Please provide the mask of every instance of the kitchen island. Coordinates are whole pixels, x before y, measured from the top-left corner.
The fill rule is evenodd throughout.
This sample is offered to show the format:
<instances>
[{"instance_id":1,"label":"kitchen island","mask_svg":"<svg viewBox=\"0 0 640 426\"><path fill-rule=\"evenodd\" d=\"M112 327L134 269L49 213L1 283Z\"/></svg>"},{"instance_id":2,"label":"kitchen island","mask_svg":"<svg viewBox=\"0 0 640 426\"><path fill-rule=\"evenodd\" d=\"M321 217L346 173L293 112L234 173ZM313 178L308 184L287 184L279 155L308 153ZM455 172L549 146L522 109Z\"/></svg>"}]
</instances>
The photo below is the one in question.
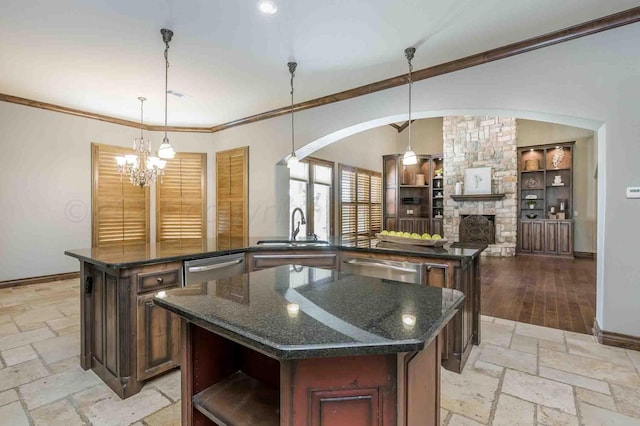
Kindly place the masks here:
<instances>
[{"instance_id":1,"label":"kitchen island","mask_svg":"<svg viewBox=\"0 0 640 426\"><path fill-rule=\"evenodd\" d=\"M440 401L440 332L456 312L464 297L460 291L421 286L323 269L285 265L188 286L156 295L154 303L182 317L182 424L267 425L321 425L344 424L375 425L439 425Z\"/></svg>"},{"instance_id":2,"label":"kitchen island","mask_svg":"<svg viewBox=\"0 0 640 426\"><path fill-rule=\"evenodd\" d=\"M180 365L180 321L177 316L155 305L152 299L156 293L181 286L185 283L184 263L240 255L244 273L290 263L338 270L355 269L356 274L379 276L381 272L407 269L401 266L412 264L418 272L411 277L422 285L460 290L466 297L458 312L442 332L442 366L457 373L462 370L473 345L480 343L480 254L486 246L462 245L450 244L437 248L387 243L379 243L377 247L353 247L338 243L277 245L273 244L259 244L260 240L275 240L266 238L254 238L244 247L219 250L215 240L195 240L169 241L152 244L122 244L65 251L67 255L79 259L81 287L81 367L91 369L123 399L138 393L145 381ZM380 265L358 266L368 263L400 262L401 268L391 265L391 269L383 269Z\"/></svg>"}]
</instances>

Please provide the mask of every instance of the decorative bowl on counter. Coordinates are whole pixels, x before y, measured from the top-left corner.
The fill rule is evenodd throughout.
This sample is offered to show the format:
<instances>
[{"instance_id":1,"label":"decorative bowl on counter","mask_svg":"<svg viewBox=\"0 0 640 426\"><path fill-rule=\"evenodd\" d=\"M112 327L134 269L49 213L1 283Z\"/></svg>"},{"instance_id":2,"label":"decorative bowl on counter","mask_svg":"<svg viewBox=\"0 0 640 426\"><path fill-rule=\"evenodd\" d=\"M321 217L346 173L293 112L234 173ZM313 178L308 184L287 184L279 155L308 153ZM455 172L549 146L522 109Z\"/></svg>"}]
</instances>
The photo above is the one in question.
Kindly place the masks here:
<instances>
[{"instance_id":1,"label":"decorative bowl on counter","mask_svg":"<svg viewBox=\"0 0 640 426\"><path fill-rule=\"evenodd\" d=\"M376 238L382 241L390 242L400 244L414 245L423 246L440 247L444 245L449 240L443 239L422 239L403 237L387 235L384 235L380 233L376 233Z\"/></svg>"},{"instance_id":2,"label":"decorative bowl on counter","mask_svg":"<svg viewBox=\"0 0 640 426\"><path fill-rule=\"evenodd\" d=\"M533 214L529 213L530 214L526 214L526 217L530 219L534 219L538 216L537 214Z\"/></svg>"}]
</instances>

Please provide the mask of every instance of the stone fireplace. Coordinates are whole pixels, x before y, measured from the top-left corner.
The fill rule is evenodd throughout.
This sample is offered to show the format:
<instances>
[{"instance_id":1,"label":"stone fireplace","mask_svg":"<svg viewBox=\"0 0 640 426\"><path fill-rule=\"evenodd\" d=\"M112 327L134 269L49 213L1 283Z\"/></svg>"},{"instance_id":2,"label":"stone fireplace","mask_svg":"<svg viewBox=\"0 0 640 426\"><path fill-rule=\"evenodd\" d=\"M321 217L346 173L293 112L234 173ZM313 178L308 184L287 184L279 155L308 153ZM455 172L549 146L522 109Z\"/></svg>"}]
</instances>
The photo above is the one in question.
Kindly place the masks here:
<instances>
[{"instance_id":1,"label":"stone fireplace","mask_svg":"<svg viewBox=\"0 0 640 426\"><path fill-rule=\"evenodd\" d=\"M443 215L444 237L454 241L471 238L467 232L473 229L480 232L479 224L488 227L483 233L489 232L494 238L482 255L497 256L515 256L517 237L517 167L516 122L515 118L506 117L472 116L453 116L443 118L444 166L444 187L446 196ZM473 200L455 201L449 195L455 193L455 182L463 182L466 168L492 167L492 194L505 193L505 197L497 201ZM481 218L468 219L469 223L462 224L463 218L477 216ZM465 235L461 235L461 226L465 227ZM491 225L495 231L488 230Z\"/></svg>"}]
</instances>

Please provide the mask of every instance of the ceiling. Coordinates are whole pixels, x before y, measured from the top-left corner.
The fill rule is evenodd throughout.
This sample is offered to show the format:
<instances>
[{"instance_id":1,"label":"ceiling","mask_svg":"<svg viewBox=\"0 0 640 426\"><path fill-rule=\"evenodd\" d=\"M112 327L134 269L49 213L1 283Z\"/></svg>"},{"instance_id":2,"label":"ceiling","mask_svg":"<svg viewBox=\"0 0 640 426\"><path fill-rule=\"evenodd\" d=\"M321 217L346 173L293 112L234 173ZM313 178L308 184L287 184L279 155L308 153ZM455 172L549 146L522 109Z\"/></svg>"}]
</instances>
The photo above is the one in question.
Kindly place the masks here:
<instances>
[{"instance_id":1,"label":"ceiling","mask_svg":"<svg viewBox=\"0 0 640 426\"><path fill-rule=\"evenodd\" d=\"M640 5L639 0L544 0L530 1L498 0L275 0L279 9L275 15L263 15L257 9L257 0L1 0L0 29L0 93L31 99L135 121L139 119L139 96L146 96L145 123L163 124L164 46L159 29L170 28L175 34L169 50L169 89L186 95L181 98L169 96L169 126L212 126L288 105L290 101L287 61L298 61L295 83L295 103L334 93L406 73L407 65L403 52L406 47L416 46L414 69L424 68L591 20Z\"/></svg>"}]
</instances>

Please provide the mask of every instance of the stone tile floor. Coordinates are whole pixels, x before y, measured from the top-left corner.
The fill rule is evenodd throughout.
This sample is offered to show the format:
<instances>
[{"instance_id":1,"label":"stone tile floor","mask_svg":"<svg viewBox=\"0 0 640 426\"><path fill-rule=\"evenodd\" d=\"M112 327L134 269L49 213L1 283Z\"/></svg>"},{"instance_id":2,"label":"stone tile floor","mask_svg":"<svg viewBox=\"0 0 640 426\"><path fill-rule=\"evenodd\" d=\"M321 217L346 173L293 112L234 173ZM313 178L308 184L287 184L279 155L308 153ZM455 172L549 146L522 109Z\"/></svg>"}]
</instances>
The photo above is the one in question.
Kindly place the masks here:
<instances>
[{"instance_id":1,"label":"stone tile floor","mask_svg":"<svg viewBox=\"0 0 640 426\"><path fill-rule=\"evenodd\" d=\"M473 351L462 375L442 370L442 425L640 425L640 353L600 345L590 336L489 317L482 317L482 344ZM141 393L122 401L90 371L83 371L79 365L79 284L76 279L0 290L0 425L163 425L180 425L180 378L177 370L147 383Z\"/></svg>"}]
</instances>

